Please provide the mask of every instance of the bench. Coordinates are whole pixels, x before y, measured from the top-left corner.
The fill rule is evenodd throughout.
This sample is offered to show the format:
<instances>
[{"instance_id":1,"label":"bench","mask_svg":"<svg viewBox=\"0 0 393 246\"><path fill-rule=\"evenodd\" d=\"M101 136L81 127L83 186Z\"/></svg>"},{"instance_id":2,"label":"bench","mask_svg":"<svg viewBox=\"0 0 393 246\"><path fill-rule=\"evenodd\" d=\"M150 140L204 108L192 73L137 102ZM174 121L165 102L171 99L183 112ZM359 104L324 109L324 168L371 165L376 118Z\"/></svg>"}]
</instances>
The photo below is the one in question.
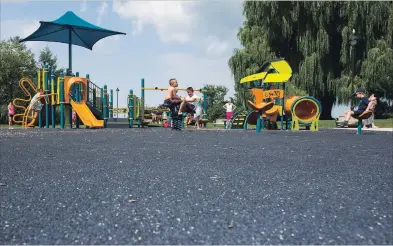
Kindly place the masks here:
<instances>
[{"instance_id":1,"label":"bench","mask_svg":"<svg viewBox=\"0 0 393 246\"><path fill-rule=\"evenodd\" d=\"M222 125L225 129L226 127L226 121L228 120L224 119L219 119L215 120L213 124L215 127L219 126L221 127Z\"/></svg>"}]
</instances>

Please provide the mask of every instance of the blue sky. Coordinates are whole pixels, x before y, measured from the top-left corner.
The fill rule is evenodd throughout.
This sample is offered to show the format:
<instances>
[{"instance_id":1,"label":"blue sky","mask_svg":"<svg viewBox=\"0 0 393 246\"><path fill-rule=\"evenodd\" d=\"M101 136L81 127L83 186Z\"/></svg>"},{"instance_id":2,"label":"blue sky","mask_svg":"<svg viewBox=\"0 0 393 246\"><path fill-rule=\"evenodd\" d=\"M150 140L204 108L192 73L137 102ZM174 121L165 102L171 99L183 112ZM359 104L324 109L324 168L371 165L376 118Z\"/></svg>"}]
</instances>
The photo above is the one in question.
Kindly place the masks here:
<instances>
[{"instance_id":1,"label":"blue sky","mask_svg":"<svg viewBox=\"0 0 393 246\"><path fill-rule=\"evenodd\" d=\"M1 24L0 35L2 40L17 35L25 38L39 27L39 21L53 21L69 10L89 22L101 27L126 33L127 35L119 35L104 39L95 44L93 51L73 45L73 71L78 72L82 75L89 73L92 81L100 86L107 84L108 88L115 89L119 86L119 107L125 107L128 90L133 89L135 94L140 95L140 78L145 78L146 87L167 87L169 78L174 77L178 79L180 87L189 87L199 88L206 84L224 85L229 88L228 96L232 96L234 92L233 86L234 82L228 66L228 60L232 54L234 49L241 47L237 37L237 30L243 24L242 7L242 0L200 1L126 1L122 0L72 1L36 1L14 0L1 0ZM28 47L37 55L41 49L47 45L58 58L58 62L61 67L68 67L68 46L63 44L44 42L27 42ZM154 91L147 91L145 101L147 105L157 105L163 102L164 92ZM334 109L333 116L337 115Z\"/></svg>"}]
</instances>

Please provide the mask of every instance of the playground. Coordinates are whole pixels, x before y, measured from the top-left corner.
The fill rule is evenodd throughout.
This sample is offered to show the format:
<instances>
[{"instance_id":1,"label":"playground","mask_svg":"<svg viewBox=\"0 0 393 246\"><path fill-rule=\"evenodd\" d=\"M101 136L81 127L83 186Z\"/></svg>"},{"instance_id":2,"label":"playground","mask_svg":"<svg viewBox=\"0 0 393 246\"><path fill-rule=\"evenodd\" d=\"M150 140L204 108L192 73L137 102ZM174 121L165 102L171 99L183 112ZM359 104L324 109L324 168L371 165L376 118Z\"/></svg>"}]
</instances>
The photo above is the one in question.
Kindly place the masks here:
<instances>
[{"instance_id":1,"label":"playground","mask_svg":"<svg viewBox=\"0 0 393 246\"><path fill-rule=\"evenodd\" d=\"M266 244L393 244L392 193L393 179L392 152L393 131L384 129L366 129L365 124L375 112L368 107L351 121L351 126L339 129L327 129L320 120L323 104L312 95L289 95L286 85L291 82L292 72L291 64L282 58L264 63L257 72L235 81L252 96L245 103L248 108L227 118L213 121L209 119L206 87L193 89L203 95L199 100L201 129L196 130L185 123L192 113L180 112L180 105L187 99L181 98L175 103L164 101L164 94L168 89L168 84L158 86L140 77L140 88L127 88L127 108L115 108L113 89L93 83L95 76L72 71L72 44L91 49L94 43L106 36L125 34L93 26L69 11L54 22L44 22L36 32L21 41L44 41L45 25L51 26L68 37L69 51L69 63L67 71L55 73L54 69L46 65L36 72L36 77L20 77L19 86L26 97L12 100L17 112L11 119L21 127L12 129L0 129L0 161L1 165L0 192L3 201L0 208L1 219L0 244ZM146 93L161 93L163 103L155 108L146 107ZM90 31L88 42L83 42L80 33ZM176 88L184 93L188 88ZM120 113L127 118L114 117ZM73 43L72 38L78 38L78 43Z\"/></svg>"},{"instance_id":2,"label":"playground","mask_svg":"<svg viewBox=\"0 0 393 246\"><path fill-rule=\"evenodd\" d=\"M322 129L318 132L302 131L268 131L260 134L250 131L201 130L197 131L173 131L162 128L134 129L30 129L0 130L0 161L2 165L2 173L0 191L3 200L1 208L2 219L0 243L7 244L231 244L393 244L392 204L393 200L391 189L393 183L391 132L367 132L360 137L350 131Z\"/></svg>"}]
</instances>

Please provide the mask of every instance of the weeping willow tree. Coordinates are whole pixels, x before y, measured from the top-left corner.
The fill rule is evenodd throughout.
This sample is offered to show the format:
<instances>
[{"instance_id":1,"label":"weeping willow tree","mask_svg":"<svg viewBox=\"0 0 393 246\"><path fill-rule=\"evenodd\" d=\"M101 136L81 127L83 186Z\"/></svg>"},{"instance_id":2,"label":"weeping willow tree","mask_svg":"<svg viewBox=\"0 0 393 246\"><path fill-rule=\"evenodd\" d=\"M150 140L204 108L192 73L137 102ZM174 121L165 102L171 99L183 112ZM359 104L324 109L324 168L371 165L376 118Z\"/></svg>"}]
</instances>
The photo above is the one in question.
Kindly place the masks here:
<instances>
[{"instance_id":1,"label":"weeping willow tree","mask_svg":"<svg viewBox=\"0 0 393 246\"><path fill-rule=\"evenodd\" d=\"M234 76L237 103L242 104L250 97L240 87L239 82L240 78L256 72L263 63L279 57L284 58L288 61L295 73L291 82L299 90L303 90L320 100L323 106L322 119L330 119L332 106L335 102L348 103L351 99L352 87L356 87L362 81L360 77L362 62L366 57L369 50L373 48L379 40L386 40L392 46L392 11L393 6L392 2L302 2L246 1L243 6L243 12L245 19L243 26L239 29L238 36L243 48L236 50L228 62ZM353 29L356 29L356 33L359 38L355 49L351 49L349 42ZM355 64L353 68L351 58L355 59ZM355 74L351 72L354 67Z\"/></svg>"}]
</instances>

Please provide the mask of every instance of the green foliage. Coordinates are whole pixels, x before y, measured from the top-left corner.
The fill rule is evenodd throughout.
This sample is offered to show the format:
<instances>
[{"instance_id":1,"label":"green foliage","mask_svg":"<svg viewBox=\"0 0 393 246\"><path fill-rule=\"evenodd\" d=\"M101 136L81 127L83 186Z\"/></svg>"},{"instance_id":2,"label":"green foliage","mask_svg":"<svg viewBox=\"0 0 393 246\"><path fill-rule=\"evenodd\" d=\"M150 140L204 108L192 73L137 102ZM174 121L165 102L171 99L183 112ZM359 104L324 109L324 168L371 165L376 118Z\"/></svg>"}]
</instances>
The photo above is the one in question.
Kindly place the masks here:
<instances>
[{"instance_id":1,"label":"green foliage","mask_svg":"<svg viewBox=\"0 0 393 246\"><path fill-rule=\"evenodd\" d=\"M210 122L212 122L217 119L225 117L225 110L223 109L224 101L226 95L229 89L224 86L212 85L205 85L207 92L206 91L207 107L207 117Z\"/></svg>"},{"instance_id":2,"label":"green foliage","mask_svg":"<svg viewBox=\"0 0 393 246\"><path fill-rule=\"evenodd\" d=\"M379 40L376 45L376 47L369 50L367 57L363 62L360 75L362 82L363 86L370 92L376 93L380 97L389 98L393 98L393 50L388 44L385 40Z\"/></svg>"},{"instance_id":3,"label":"green foliage","mask_svg":"<svg viewBox=\"0 0 393 246\"><path fill-rule=\"evenodd\" d=\"M49 67L54 69L55 74L59 75L62 70L64 73L65 69L64 68L58 69L57 68L57 56L55 56L49 48L47 45L45 48L40 51L39 60L38 58L39 67L43 67L46 65L50 66Z\"/></svg>"},{"instance_id":4,"label":"green foliage","mask_svg":"<svg viewBox=\"0 0 393 246\"><path fill-rule=\"evenodd\" d=\"M371 71L380 73L384 71L372 67L368 64L365 68L362 62L366 62L371 50L376 49L393 53L385 48L392 47L393 31L393 2L314 2L246 1L243 5L243 12L245 19L243 26L239 28L238 37L243 47L235 51L233 55L229 60L229 66L234 76L237 106L245 104L250 95L244 92L239 83L241 78L256 72L257 68L265 62L280 57L286 59L292 67L294 75L291 81L293 91L300 90L320 100L323 106L322 118L330 118L331 109L337 98L340 103L348 103L352 98L348 96L353 93L353 88L361 85L371 89L370 84L371 77ZM353 29L356 29L356 34L359 38L356 49L351 49L350 40ZM391 63L387 54L382 60L387 68ZM352 76L352 60L354 60L355 77ZM385 44L384 49L381 45L379 40L384 40ZM387 82L377 82L386 86Z\"/></svg>"},{"instance_id":5,"label":"green foliage","mask_svg":"<svg viewBox=\"0 0 393 246\"><path fill-rule=\"evenodd\" d=\"M8 121L7 116L7 106L9 102L16 98L25 98L25 95L19 86L19 82L22 77L29 77L34 81L37 70L47 64L55 69L55 73L58 74L63 69L57 69L57 58L47 46L40 53L37 64L33 54L30 49L28 49L24 43L19 43L20 39L18 36L0 42L0 54L1 52L0 61L0 123L5 123Z\"/></svg>"},{"instance_id":6,"label":"green foliage","mask_svg":"<svg viewBox=\"0 0 393 246\"><path fill-rule=\"evenodd\" d=\"M1 52L0 61L0 105L6 105L16 97L22 97L25 95L20 88L19 90L19 81L23 76L34 77L36 70L36 66L34 56L31 51L27 48L25 44L19 43L20 37L15 37L5 41L0 41L0 54ZM7 114L2 110L0 114Z\"/></svg>"},{"instance_id":7,"label":"green foliage","mask_svg":"<svg viewBox=\"0 0 393 246\"><path fill-rule=\"evenodd\" d=\"M48 46L44 46L46 47L40 51L39 59L38 60L40 67L45 67L43 66L47 65L55 70L56 70L57 66L57 56L53 55L52 51L50 50Z\"/></svg>"}]
</instances>

